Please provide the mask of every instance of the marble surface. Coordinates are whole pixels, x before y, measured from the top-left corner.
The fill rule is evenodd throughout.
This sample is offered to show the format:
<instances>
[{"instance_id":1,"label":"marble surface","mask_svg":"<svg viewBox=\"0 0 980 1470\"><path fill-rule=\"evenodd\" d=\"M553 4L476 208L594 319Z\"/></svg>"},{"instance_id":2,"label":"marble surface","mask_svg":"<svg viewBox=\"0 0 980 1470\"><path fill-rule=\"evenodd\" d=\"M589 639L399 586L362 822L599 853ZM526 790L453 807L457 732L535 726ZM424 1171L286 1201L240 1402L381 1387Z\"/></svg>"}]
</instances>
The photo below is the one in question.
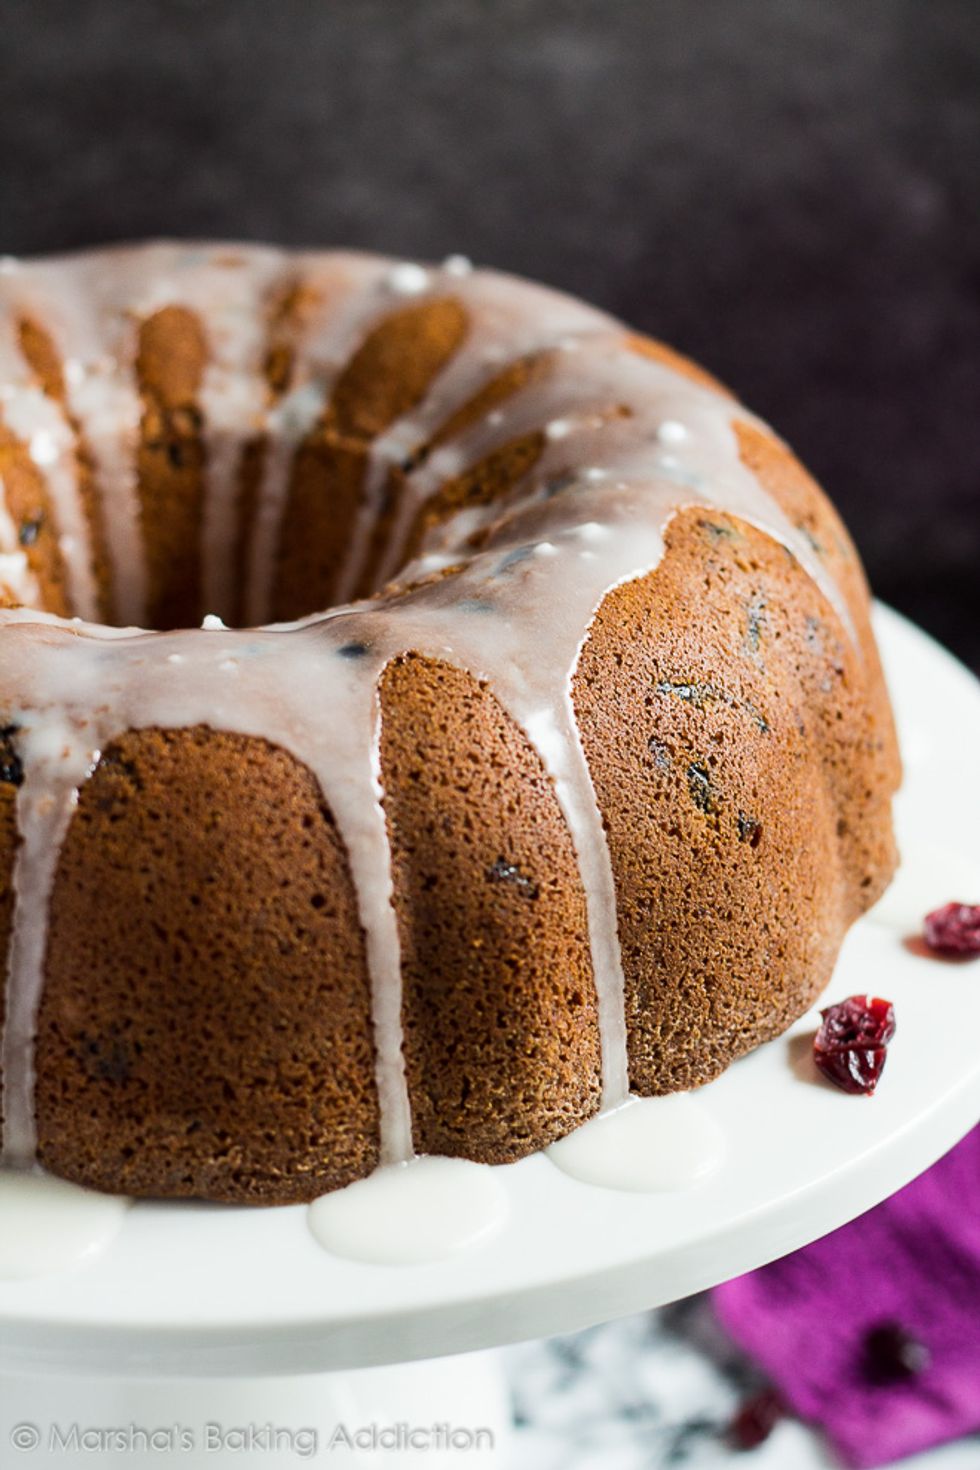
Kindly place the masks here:
<instances>
[{"instance_id":1,"label":"marble surface","mask_svg":"<svg viewBox=\"0 0 980 1470\"><path fill-rule=\"evenodd\" d=\"M738 1406L763 1385L755 1369L728 1341L714 1320L708 1298L703 1296L576 1334L506 1349L504 1355L515 1406L517 1429L515 1453L506 1470L720 1470L746 1465L761 1470L830 1470L838 1464L816 1433L793 1420L782 1421L763 1445L748 1453L727 1445L724 1432ZM980 1438L971 1438L901 1462L902 1470L979 1470Z\"/></svg>"}]
</instances>

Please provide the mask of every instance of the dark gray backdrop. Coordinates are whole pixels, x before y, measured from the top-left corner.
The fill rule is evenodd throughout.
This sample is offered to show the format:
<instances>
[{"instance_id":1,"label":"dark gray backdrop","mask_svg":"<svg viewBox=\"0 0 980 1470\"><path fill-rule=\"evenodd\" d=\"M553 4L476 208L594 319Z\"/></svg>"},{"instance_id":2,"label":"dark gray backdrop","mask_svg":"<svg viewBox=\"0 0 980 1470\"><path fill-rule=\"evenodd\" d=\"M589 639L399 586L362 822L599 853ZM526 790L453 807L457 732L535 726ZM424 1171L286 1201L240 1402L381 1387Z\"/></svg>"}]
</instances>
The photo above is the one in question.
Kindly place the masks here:
<instances>
[{"instance_id":1,"label":"dark gray backdrop","mask_svg":"<svg viewBox=\"0 0 980 1470\"><path fill-rule=\"evenodd\" d=\"M156 0L0 0L0 250L24 252L163 233L351 244L435 258L454 250L573 289L702 359L785 434L832 492L857 536L878 593L923 622L980 668L980 3L964 0Z\"/></svg>"}]
</instances>

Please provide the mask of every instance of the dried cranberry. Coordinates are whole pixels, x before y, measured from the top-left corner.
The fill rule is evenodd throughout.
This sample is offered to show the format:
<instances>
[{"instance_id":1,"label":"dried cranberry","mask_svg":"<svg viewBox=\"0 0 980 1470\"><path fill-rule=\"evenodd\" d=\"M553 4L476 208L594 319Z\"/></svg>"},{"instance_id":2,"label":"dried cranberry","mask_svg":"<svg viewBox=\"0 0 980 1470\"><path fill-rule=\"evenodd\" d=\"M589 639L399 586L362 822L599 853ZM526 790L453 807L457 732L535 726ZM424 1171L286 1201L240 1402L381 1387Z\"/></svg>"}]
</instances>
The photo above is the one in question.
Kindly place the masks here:
<instances>
[{"instance_id":1,"label":"dried cranberry","mask_svg":"<svg viewBox=\"0 0 980 1470\"><path fill-rule=\"evenodd\" d=\"M868 1331L863 1342L863 1365L865 1378L871 1383L884 1386L910 1381L927 1369L931 1361L929 1349L897 1322L882 1322Z\"/></svg>"},{"instance_id":2,"label":"dried cranberry","mask_svg":"<svg viewBox=\"0 0 980 1470\"><path fill-rule=\"evenodd\" d=\"M764 1388L742 1405L728 1427L726 1438L734 1448L747 1451L755 1448L767 1439L776 1425L785 1415L785 1407L778 1393L773 1388Z\"/></svg>"},{"instance_id":3,"label":"dried cranberry","mask_svg":"<svg viewBox=\"0 0 980 1470\"><path fill-rule=\"evenodd\" d=\"M858 995L822 1010L822 1023L814 1039L814 1057L817 1067L832 1082L847 1093L871 1095L874 1091L884 1066L887 1045L895 1033L894 1008L890 1002L874 997Z\"/></svg>"},{"instance_id":4,"label":"dried cranberry","mask_svg":"<svg viewBox=\"0 0 980 1470\"><path fill-rule=\"evenodd\" d=\"M24 777L23 766L15 748L12 737L17 733L18 727L13 724L0 729L0 781L16 786L22 785Z\"/></svg>"},{"instance_id":5,"label":"dried cranberry","mask_svg":"<svg viewBox=\"0 0 980 1470\"><path fill-rule=\"evenodd\" d=\"M931 949L943 954L970 955L980 954L980 906L951 902L929 913L924 922L924 934L926 942Z\"/></svg>"}]
</instances>

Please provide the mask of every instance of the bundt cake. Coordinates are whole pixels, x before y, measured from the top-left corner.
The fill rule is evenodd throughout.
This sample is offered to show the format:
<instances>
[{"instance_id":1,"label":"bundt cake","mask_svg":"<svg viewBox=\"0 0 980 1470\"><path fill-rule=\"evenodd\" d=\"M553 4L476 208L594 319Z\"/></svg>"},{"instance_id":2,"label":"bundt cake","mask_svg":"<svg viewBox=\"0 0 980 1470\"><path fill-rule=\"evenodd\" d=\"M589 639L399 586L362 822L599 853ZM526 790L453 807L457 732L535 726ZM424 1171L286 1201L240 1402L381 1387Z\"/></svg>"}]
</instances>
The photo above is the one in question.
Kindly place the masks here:
<instances>
[{"instance_id":1,"label":"bundt cake","mask_svg":"<svg viewBox=\"0 0 980 1470\"><path fill-rule=\"evenodd\" d=\"M699 367L574 299L452 258L436 269L358 254L166 243L0 265L0 940L9 956L2 1045L4 1156L91 1187L132 1195L275 1203L310 1199L418 1152L508 1162L545 1146L622 1098L695 1088L789 1025L825 987L847 926L881 894L895 863L889 810L899 766L861 566L836 512L780 440Z\"/></svg>"}]
</instances>

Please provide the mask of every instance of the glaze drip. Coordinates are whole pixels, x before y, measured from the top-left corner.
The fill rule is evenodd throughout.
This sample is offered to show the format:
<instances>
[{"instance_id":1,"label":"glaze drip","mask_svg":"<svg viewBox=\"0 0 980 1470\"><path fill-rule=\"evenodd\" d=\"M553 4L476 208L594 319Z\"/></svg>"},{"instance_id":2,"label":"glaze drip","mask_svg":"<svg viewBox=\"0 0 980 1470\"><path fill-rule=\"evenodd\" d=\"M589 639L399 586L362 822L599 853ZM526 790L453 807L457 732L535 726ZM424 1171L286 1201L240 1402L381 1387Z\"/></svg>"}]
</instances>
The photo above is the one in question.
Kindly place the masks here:
<instances>
[{"instance_id":1,"label":"glaze drip","mask_svg":"<svg viewBox=\"0 0 980 1470\"><path fill-rule=\"evenodd\" d=\"M0 325L0 420L27 448L31 461L42 476L59 529L58 548L65 566L71 603L81 616L94 619L98 612L89 530L84 517L79 484L74 433L58 405L33 381L18 340L16 318L11 314ZM13 588L34 597L20 534L5 509L5 522L0 527L0 545L4 556L14 559L6 575L0 569L0 581L11 577Z\"/></svg>"},{"instance_id":2,"label":"glaze drip","mask_svg":"<svg viewBox=\"0 0 980 1470\"><path fill-rule=\"evenodd\" d=\"M157 633L61 619L27 606L0 611L0 688L17 691L14 706L1 710L26 773L19 796L15 928L8 978L4 1049L5 1159L25 1163L33 1153L33 1038L42 988L48 899L77 789L110 741L131 729L202 725L261 738L294 754L316 777L348 851L370 970L383 1164L412 1158L412 1119L402 1054L400 954L379 756L378 683L388 662L408 652L447 662L486 683L532 744L552 782L573 841L585 893L599 1016L603 1108L621 1104L630 1088L615 887L608 846L573 711L572 680L592 619L608 591L657 567L670 517L691 504L711 506L747 520L784 545L811 576L846 629L849 611L813 545L784 515L740 460L732 419L755 422L725 396L630 348L624 329L611 318L556 293L451 261L433 271L362 255L288 255L258 248L162 245L10 268L0 277L0 307L35 312L64 354L71 409L91 448L109 528L116 603L124 619L138 621L147 603L135 467L140 405L132 378L137 321L166 303L196 312L209 345L210 363L200 397L207 473L202 553L206 592L220 614L233 592L232 536L241 445L248 436L265 438L265 454L243 592L248 617L257 623L270 615L277 550L297 449L326 413L338 376L365 335L405 302L453 298L467 314L466 338L417 403L375 438L370 448L342 586L345 599L362 585L371 538L393 468L400 470L400 493L377 574L378 596L290 622L233 631L210 617L204 629ZM415 556L403 566L418 513L445 484L530 434L541 441L533 461L499 497L457 507L426 531ZM299 280L315 304L291 333L291 378L277 397L263 373L264 330L275 294ZM60 460L43 466L60 523L76 541L74 608L84 614L93 602L76 490ZM474 419L461 413L510 363L546 358L548 367ZM37 409L35 389L11 375L14 426ZM28 577L10 589L27 605L37 596Z\"/></svg>"},{"instance_id":3,"label":"glaze drip","mask_svg":"<svg viewBox=\"0 0 980 1470\"><path fill-rule=\"evenodd\" d=\"M43 988L49 905L59 853L77 800L78 788L97 763L98 751L87 744L83 735L49 715L31 723L31 714L26 712L16 738L24 776L17 795L17 816L21 839L14 871L14 915L2 1049L4 1140L4 1161L15 1166L30 1166L37 1152L34 1107L34 1033Z\"/></svg>"}]
</instances>

